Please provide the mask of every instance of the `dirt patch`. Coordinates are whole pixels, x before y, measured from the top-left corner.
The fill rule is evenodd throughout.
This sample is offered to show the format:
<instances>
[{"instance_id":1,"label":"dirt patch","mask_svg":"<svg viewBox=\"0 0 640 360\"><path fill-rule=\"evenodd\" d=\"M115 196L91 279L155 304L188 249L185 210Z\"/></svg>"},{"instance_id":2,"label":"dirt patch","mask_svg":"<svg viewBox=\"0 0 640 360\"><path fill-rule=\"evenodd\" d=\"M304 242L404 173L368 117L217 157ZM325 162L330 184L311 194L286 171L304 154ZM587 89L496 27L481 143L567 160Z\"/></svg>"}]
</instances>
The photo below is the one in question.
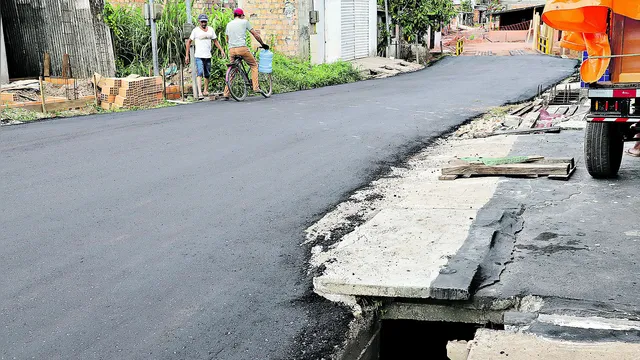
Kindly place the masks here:
<instances>
[{"instance_id":1,"label":"dirt patch","mask_svg":"<svg viewBox=\"0 0 640 360\"><path fill-rule=\"evenodd\" d=\"M72 99L82 97L95 95L93 85L90 80L84 79L77 79L74 87L74 85L71 80L67 86L67 84L61 85L53 84L46 82L44 83L45 93L46 96L55 97L63 97Z\"/></svg>"}]
</instances>

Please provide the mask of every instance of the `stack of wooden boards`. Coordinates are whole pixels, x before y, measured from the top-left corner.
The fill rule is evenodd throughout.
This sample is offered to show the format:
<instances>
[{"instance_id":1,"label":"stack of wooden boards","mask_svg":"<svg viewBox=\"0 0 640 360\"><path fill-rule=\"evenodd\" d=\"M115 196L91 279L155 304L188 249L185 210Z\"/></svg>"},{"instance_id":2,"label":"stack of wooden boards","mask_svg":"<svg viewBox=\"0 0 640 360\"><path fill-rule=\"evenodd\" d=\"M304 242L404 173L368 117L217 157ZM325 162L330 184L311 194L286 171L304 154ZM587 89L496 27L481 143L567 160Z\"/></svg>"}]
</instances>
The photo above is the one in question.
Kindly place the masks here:
<instances>
[{"instance_id":1,"label":"stack of wooden boards","mask_svg":"<svg viewBox=\"0 0 640 360\"><path fill-rule=\"evenodd\" d=\"M454 180L459 177L484 176L507 176L534 177L545 176L551 179L568 180L575 170L575 162L573 158L547 158L540 156L515 156L517 157L494 158L464 158L456 159L447 167L441 169L442 175L438 178L441 180Z\"/></svg>"},{"instance_id":2,"label":"stack of wooden boards","mask_svg":"<svg viewBox=\"0 0 640 360\"><path fill-rule=\"evenodd\" d=\"M100 106L106 110L135 107L149 107L159 105L163 100L163 84L162 77L142 77L132 76L124 78L103 78L96 74L93 78L97 85Z\"/></svg>"}]
</instances>

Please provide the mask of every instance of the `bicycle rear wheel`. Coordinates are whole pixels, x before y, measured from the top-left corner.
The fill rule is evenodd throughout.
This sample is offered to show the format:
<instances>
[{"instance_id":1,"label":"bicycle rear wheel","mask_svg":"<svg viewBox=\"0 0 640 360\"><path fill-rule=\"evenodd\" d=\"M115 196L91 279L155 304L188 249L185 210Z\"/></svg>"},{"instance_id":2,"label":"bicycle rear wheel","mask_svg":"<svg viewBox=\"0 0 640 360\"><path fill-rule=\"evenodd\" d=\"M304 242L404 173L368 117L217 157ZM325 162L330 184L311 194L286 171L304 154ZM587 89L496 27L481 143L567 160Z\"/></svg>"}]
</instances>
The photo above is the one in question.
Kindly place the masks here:
<instances>
[{"instance_id":1,"label":"bicycle rear wheel","mask_svg":"<svg viewBox=\"0 0 640 360\"><path fill-rule=\"evenodd\" d=\"M265 98L269 98L272 94L272 74L270 73L259 73L259 85L261 92L261 93Z\"/></svg>"},{"instance_id":2,"label":"bicycle rear wheel","mask_svg":"<svg viewBox=\"0 0 640 360\"><path fill-rule=\"evenodd\" d=\"M225 81L229 89L230 95L237 101L242 101L246 98L247 94L246 79L246 75L236 67L234 66L228 68L226 76Z\"/></svg>"}]
</instances>

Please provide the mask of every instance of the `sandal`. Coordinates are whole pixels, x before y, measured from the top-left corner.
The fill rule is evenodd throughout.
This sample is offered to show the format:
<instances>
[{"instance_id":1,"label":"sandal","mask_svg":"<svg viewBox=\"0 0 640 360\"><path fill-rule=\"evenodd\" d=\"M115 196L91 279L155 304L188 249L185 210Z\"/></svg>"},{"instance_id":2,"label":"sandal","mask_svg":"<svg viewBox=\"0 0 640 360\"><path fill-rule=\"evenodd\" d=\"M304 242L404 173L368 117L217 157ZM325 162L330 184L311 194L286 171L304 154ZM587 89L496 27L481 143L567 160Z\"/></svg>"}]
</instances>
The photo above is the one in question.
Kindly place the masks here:
<instances>
[{"instance_id":1,"label":"sandal","mask_svg":"<svg viewBox=\"0 0 640 360\"><path fill-rule=\"evenodd\" d=\"M634 157L640 157L640 150L636 150L639 152L632 152L633 148L630 148L625 151L625 153L628 155Z\"/></svg>"}]
</instances>

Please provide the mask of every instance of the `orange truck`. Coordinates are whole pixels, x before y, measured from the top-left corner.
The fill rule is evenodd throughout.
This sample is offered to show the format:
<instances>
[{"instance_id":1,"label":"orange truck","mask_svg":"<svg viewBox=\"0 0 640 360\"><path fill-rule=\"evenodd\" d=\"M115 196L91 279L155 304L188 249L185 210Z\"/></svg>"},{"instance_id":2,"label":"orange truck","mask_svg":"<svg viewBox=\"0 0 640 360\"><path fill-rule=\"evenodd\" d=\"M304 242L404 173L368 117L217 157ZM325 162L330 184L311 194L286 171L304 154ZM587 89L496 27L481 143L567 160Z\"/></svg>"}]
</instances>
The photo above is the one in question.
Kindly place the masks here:
<instances>
[{"instance_id":1,"label":"orange truck","mask_svg":"<svg viewBox=\"0 0 640 360\"><path fill-rule=\"evenodd\" d=\"M590 112L587 116L584 147L587 170L595 178L608 178L617 176L621 163L625 141L639 141L640 124L640 0L548 0L543 13L543 21L548 25L563 32L561 46L569 49L588 52L588 59L583 62L580 71L582 80L589 85ZM611 77L605 81L600 80L608 69Z\"/></svg>"}]
</instances>

